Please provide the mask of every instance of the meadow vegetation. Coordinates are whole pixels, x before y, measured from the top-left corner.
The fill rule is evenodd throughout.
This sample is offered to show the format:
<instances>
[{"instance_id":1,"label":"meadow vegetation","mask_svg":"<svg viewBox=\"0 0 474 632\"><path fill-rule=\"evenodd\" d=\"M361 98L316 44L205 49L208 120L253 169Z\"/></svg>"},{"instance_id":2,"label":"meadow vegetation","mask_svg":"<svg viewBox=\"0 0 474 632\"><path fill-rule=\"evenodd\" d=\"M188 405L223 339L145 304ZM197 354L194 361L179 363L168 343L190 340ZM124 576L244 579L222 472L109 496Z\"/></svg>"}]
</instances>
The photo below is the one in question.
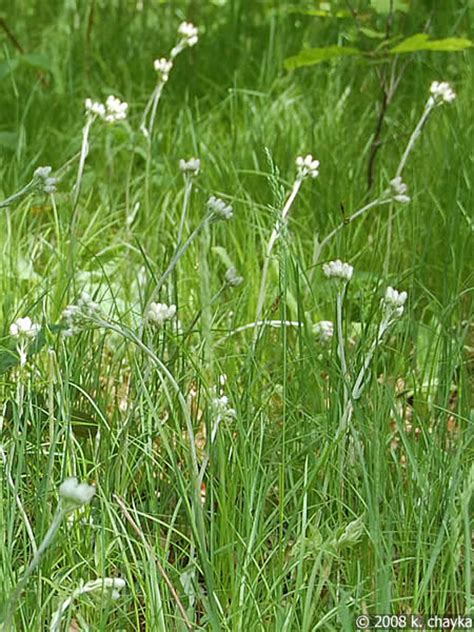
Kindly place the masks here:
<instances>
[{"instance_id":1,"label":"meadow vegetation","mask_svg":"<svg viewBox=\"0 0 474 632\"><path fill-rule=\"evenodd\" d=\"M0 630L167 630L352 632L359 614L473 614L472 572L474 461L472 286L474 57L469 42L474 3L462 1L328 2L227 0L154 2L136 0L6 0L0 8L0 234ZM389 48L420 32L441 43L408 52ZM326 48L307 66L309 47Z\"/></svg>"}]
</instances>

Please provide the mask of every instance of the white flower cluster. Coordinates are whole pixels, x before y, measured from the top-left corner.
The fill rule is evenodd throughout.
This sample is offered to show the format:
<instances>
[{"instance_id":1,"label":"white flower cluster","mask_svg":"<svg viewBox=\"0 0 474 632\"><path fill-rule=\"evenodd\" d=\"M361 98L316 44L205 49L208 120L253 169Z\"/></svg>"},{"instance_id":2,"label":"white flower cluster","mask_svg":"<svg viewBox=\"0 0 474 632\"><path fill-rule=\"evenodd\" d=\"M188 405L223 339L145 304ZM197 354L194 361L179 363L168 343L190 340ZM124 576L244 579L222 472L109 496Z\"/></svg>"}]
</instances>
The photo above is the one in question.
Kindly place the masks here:
<instances>
[{"instance_id":1,"label":"white flower cluster","mask_svg":"<svg viewBox=\"0 0 474 632\"><path fill-rule=\"evenodd\" d=\"M40 184L41 189L44 193L51 194L56 191L57 178L50 177L52 170L52 166L47 166L43 167L40 167L35 170L34 175L38 180Z\"/></svg>"},{"instance_id":2,"label":"white flower cluster","mask_svg":"<svg viewBox=\"0 0 474 632\"><path fill-rule=\"evenodd\" d=\"M77 304L70 304L62 311L62 318L66 321L67 329L62 332L62 336L69 337L79 332L84 323L84 320L91 317L99 311L100 307L98 303L92 300L91 296L85 291L83 290Z\"/></svg>"},{"instance_id":3,"label":"white flower cluster","mask_svg":"<svg viewBox=\"0 0 474 632\"><path fill-rule=\"evenodd\" d=\"M228 397L225 395L221 395L221 396L213 398L212 405L217 421L232 419L236 417L236 411L230 406Z\"/></svg>"},{"instance_id":4,"label":"white flower cluster","mask_svg":"<svg viewBox=\"0 0 474 632\"><path fill-rule=\"evenodd\" d=\"M309 154L304 157L302 156L297 157L296 161L297 171L297 175L298 179L303 179L307 177L316 178L319 174L319 167L320 163L317 159L313 159L313 155Z\"/></svg>"},{"instance_id":5,"label":"white flower cluster","mask_svg":"<svg viewBox=\"0 0 474 632\"><path fill-rule=\"evenodd\" d=\"M440 105L444 103L450 103L455 100L456 96L448 82L443 82L433 81L430 87L431 99L431 103L436 105Z\"/></svg>"},{"instance_id":6,"label":"white flower cluster","mask_svg":"<svg viewBox=\"0 0 474 632\"><path fill-rule=\"evenodd\" d=\"M59 494L65 503L68 510L73 510L78 508L83 505L90 503L94 495L96 490L95 486L92 486L86 483L79 483L77 477L69 477L59 486Z\"/></svg>"},{"instance_id":7,"label":"white flower cluster","mask_svg":"<svg viewBox=\"0 0 474 632\"><path fill-rule=\"evenodd\" d=\"M328 278L334 278L343 280L350 281L353 275L354 267L347 263L343 263L340 259L332 261L323 265L323 271L324 275Z\"/></svg>"},{"instance_id":8,"label":"white flower cluster","mask_svg":"<svg viewBox=\"0 0 474 632\"><path fill-rule=\"evenodd\" d=\"M313 332L318 338L320 343L324 344L330 341L334 334L334 326L332 321L323 320L314 324L313 328Z\"/></svg>"},{"instance_id":9,"label":"white flower cluster","mask_svg":"<svg viewBox=\"0 0 474 632\"><path fill-rule=\"evenodd\" d=\"M388 287L382 302L383 307L389 317L399 317L403 314L404 308L407 298L407 292L405 291L400 292L395 289L391 287Z\"/></svg>"},{"instance_id":10,"label":"white flower cluster","mask_svg":"<svg viewBox=\"0 0 474 632\"><path fill-rule=\"evenodd\" d=\"M107 98L105 105L98 102L93 102L89 97L85 101L85 106L86 112L94 118L97 116L108 123L114 123L121 120L123 120L127 117L128 104L124 102L112 95Z\"/></svg>"},{"instance_id":11,"label":"white flower cluster","mask_svg":"<svg viewBox=\"0 0 474 632\"><path fill-rule=\"evenodd\" d=\"M181 158L179 161L179 168L183 174L187 174L191 176L197 176L199 173L201 164L199 159L195 158L191 158L187 161Z\"/></svg>"},{"instance_id":12,"label":"white flower cluster","mask_svg":"<svg viewBox=\"0 0 474 632\"><path fill-rule=\"evenodd\" d=\"M173 66L173 62L165 58L162 58L154 60L154 69L158 74L160 79L163 83L167 82L169 78L169 74Z\"/></svg>"},{"instance_id":13,"label":"white flower cluster","mask_svg":"<svg viewBox=\"0 0 474 632\"><path fill-rule=\"evenodd\" d=\"M19 318L14 322L10 326L10 334L14 337L26 339L32 339L36 337L42 327L38 324L32 322L31 318L27 316L23 318Z\"/></svg>"},{"instance_id":14,"label":"white flower cluster","mask_svg":"<svg viewBox=\"0 0 474 632\"><path fill-rule=\"evenodd\" d=\"M188 47L193 47L198 41L198 29L192 23L186 22L182 22L178 28L178 33L181 37L181 40L184 45Z\"/></svg>"},{"instance_id":15,"label":"white flower cluster","mask_svg":"<svg viewBox=\"0 0 474 632\"><path fill-rule=\"evenodd\" d=\"M225 276L225 280L228 285L232 287L236 287L242 284L243 280L244 280L242 276L239 276L237 271L235 267L231 267L226 271Z\"/></svg>"},{"instance_id":16,"label":"white flower cluster","mask_svg":"<svg viewBox=\"0 0 474 632\"><path fill-rule=\"evenodd\" d=\"M408 204L411 200L407 194L408 188L406 184L402 180L401 176L398 176L390 181L390 189L386 192L393 200L402 204Z\"/></svg>"},{"instance_id":17,"label":"white flower cluster","mask_svg":"<svg viewBox=\"0 0 474 632\"><path fill-rule=\"evenodd\" d=\"M222 219L227 220L231 219L233 215L233 210L231 206L221 199L211 195L207 203L208 210L218 219Z\"/></svg>"},{"instance_id":18,"label":"white flower cluster","mask_svg":"<svg viewBox=\"0 0 474 632\"><path fill-rule=\"evenodd\" d=\"M171 305L169 306L163 303L159 303L151 302L146 315L146 320L159 327L164 325L165 322L174 318L177 310L176 305Z\"/></svg>"}]
</instances>

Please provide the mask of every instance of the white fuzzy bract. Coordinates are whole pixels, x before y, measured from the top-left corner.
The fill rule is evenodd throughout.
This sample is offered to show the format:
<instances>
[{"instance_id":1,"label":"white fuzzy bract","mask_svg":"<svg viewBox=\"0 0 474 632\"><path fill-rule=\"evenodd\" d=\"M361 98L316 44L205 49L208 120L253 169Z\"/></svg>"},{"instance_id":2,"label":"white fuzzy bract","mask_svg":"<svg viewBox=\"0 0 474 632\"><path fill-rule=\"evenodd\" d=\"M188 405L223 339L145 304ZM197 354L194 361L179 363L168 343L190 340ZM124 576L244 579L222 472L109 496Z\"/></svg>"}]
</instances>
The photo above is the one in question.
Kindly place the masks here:
<instances>
[{"instance_id":1,"label":"white fuzzy bract","mask_svg":"<svg viewBox=\"0 0 474 632\"><path fill-rule=\"evenodd\" d=\"M386 311L391 315L399 317L403 314L405 304L408 296L406 291L400 292L393 288L389 286L386 290L385 296L382 300L383 306Z\"/></svg>"},{"instance_id":2,"label":"white fuzzy bract","mask_svg":"<svg viewBox=\"0 0 474 632\"><path fill-rule=\"evenodd\" d=\"M171 305L169 306L163 303L159 303L151 302L146 315L146 319L153 324L157 326L161 326L168 320L170 320L175 317L177 308L176 309L176 305Z\"/></svg>"},{"instance_id":3,"label":"white fuzzy bract","mask_svg":"<svg viewBox=\"0 0 474 632\"><path fill-rule=\"evenodd\" d=\"M59 494L68 508L73 509L89 503L92 499L96 490L95 486L92 486L86 483L79 483L77 477L69 477L59 486Z\"/></svg>"},{"instance_id":4,"label":"white fuzzy bract","mask_svg":"<svg viewBox=\"0 0 474 632\"><path fill-rule=\"evenodd\" d=\"M110 95L106 101L106 113L104 119L106 122L111 123L126 119L128 107L128 103L124 102L112 95Z\"/></svg>"},{"instance_id":5,"label":"white fuzzy bract","mask_svg":"<svg viewBox=\"0 0 474 632\"><path fill-rule=\"evenodd\" d=\"M55 193L56 189L57 178L50 177L52 170L52 166L43 166L45 167L40 167L35 170L34 175L38 180L41 188L43 192L48 193Z\"/></svg>"},{"instance_id":6,"label":"white fuzzy bract","mask_svg":"<svg viewBox=\"0 0 474 632\"><path fill-rule=\"evenodd\" d=\"M323 271L324 275L328 278L334 278L343 280L350 281L353 275L354 268L349 263L345 263L338 259L339 260L332 261L323 265Z\"/></svg>"},{"instance_id":7,"label":"white fuzzy bract","mask_svg":"<svg viewBox=\"0 0 474 632\"><path fill-rule=\"evenodd\" d=\"M97 116L108 123L113 123L125 119L127 115L128 105L127 103L121 101L113 95L110 95L107 99L105 105L98 102L93 102L89 97L85 101L85 108L88 115L94 118Z\"/></svg>"},{"instance_id":8,"label":"white fuzzy bract","mask_svg":"<svg viewBox=\"0 0 474 632\"><path fill-rule=\"evenodd\" d=\"M192 23L186 22L182 22L178 28L178 33L181 37L182 43L187 46L190 47L194 46L198 41L198 29Z\"/></svg>"},{"instance_id":9,"label":"white fuzzy bract","mask_svg":"<svg viewBox=\"0 0 474 632\"><path fill-rule=\"evenodd\" d=\"M208 199L207 206L209 211L213 214L219 219L223 219L228 220L232 218L233 214L233 210L231 206L221 199L214 196L212 196Z\"/></svg>"},{"instance_id":10,"label":"white fuzzy bract","mask_svg":"<svg viewBox=\"0 0 474 632\"><path fill-rule=\"evenodd\" d=\"M296 162L297 169L298 171L297 175L299 179L303 179L307 177L316 178L319 174L319 167L320 163L319 160L313 159L313 155L309 154L304 157L302 156L297 157Z\"/></svg>"},{"instance_id":11,"label":"white fuzzy bract","mask_svg":"<svg viewBox=\"0 0 474 632\"><path fill-rule=\"evenodd\" d=\"M62 318L66 321L67 329L62 331L62 336L69 337L79 332L87 320L94 316L100 309L99 304L92 299L88 292L84 291L81 294L77 304L70 304L62 311Z\"/></svg>"},{"instance_id":12,"label":"white fuzzy bract","mask_svg":"<svg viewBox=\"0 0 474 632\"><path fill-rule=\"evenodd\" d=\"M39 332L42 327L38 324L32 322L31 318L27 316L23 318L19 318L14 322L10 326L10 335L20 338L35 338Z\"/></svg>"},{"instance_id":13,"label":"white fuzzy bract","mask_svg":"<svg viewBox=\"0 0 474 632\"><path fill-rule=\"evenodd\" d=\"M402 180L401 176L398 176L390 181L390 194L393 200L400 203L405 204L410 202L410 198L407 194L408 188L406 184Z\"/></svg>"},{"instance_id":14,"label":"white fuzzy bract","mask_svg":"<svg viewBox=\"0 0 474 632\"><path fill-rule=\"evenodd\" d=\"M313 328L313 332L318 338L320 343L326 343L333 337L334 331L334 325L332 321L323 320L314 324Z\"/></svg>"},{"instance_id":15,"label":"white fuzzy bract","mask_svg":"<svg viewBox=\"0 0 474 632\"><path fill-rule=\"evenodd\" d=\"M200 160L196 158L190 158L189 160L179 159L179 167L182 173L187 174L191 176L198 176L200 169Z\"/></svg>"},{"instance_id":16,"label":"white fuzzy bract","mask_svg":"<svg viewBox=\"0 0 474 632\"><path fill-rule=\"evenodd\" d=\"M169 78L169 74L173 66L173 62L165 58L154 59L154 70L158 73L159 77L163 83L167 82Z\"/></svg>"},{"instance_id":17,"label":"white fuzzy bract","mask_svg":"<svg viewBox=\"0 0 474 632\"><path fill-rule=\"evenodd\" d=\"M235 267L231 267L226 271L225 276L225 280L228 285L232 287L236 287L240 285L243 281L244 280L242 276L239 276Z\"/></svg>"},{"instance_id":18,"label":"white fuzzy bract","mask_svg":"<svg viewBox=\"0 0 474 632\"><path fill-rule=\"evenodd\" d=\"M236 417L236 411L230 406L228 397L225 394L219 397L215 397L212 401L212 405L217 419L222 420L228 419L232 419Z\"/></svg>"},{"instance_id":19,"label":"white fuzzy bract","mask_svg":"<svg viewBox=\"0 0 474 632\"><path fill-rule=\"evenodd\" d=\"M443 82L433 81L430 87L431 98L434 104L450 103L455 100L456 96L449 83Z\"/></svg>"},{"instance_id":20,"label":"white fuzzy bract","mask_svg":"<svg viewBox=\"0 0 474 632\"><path fill-rule=\"evenodd\" d=\"M106 114L106 110L105 105L99 102L93 102L91 98L86 98L85 105L86 113L94 116L98 116L103 119Z\"/></svg>"}]
</instances>

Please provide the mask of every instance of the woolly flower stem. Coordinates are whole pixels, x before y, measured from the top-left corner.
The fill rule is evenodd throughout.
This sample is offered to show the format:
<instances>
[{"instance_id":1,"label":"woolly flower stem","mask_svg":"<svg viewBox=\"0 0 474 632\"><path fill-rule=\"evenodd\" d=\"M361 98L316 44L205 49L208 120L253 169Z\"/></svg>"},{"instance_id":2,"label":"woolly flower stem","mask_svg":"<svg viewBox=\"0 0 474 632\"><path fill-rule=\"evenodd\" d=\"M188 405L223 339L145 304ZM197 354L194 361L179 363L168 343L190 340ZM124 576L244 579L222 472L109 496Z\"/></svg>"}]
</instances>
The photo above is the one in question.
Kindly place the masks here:
<instances>
[{"instance_id":1,"label":"woolly flower stem","mask_svg":"<svg viewBox=\"0 0 474 632\"><path fill-rule=\"evenodd\" d=\"M151 95L146 105L142 118L140 129L145 137L150 141L152 136L158 106L166 81L160 80ZM147 126L147 119L150 112L149 120Z\"/></svg>"},{"instance_id":2,"label":"woolly flower stem","mask_svg":"<svg viewBox=\"0 0 474 632\"><path fill-rule=\"evenodd\" d=\"M291 208L301 187L303 180L302 178L297 178L294 183L291 192L282 210L280 218L273 229L266 249L266 256L263 267L257 306L255 321L259 321L261 316L265 299L268 273L270 263L270 259L274 246L280 235L282 228L286 225Z\"/></svg>"},{"instance_id":3,"label":"woolly flower stem","mask_svg":"<svg viewBox=\"0 0 474 632\"><path fill-rule=\"evenodd\" d=\"M18 600L29 578L39 564L44 553L52 542L59 528L61 523L67 512L60 501L52 522L43 540L39 546L34 556L10 597L6 610L6 614L2 629L6 632L9 632L11 628L11 622L16 606Z\"/></svg>"},{"instance_id":4,"label":"woolly flower stem","mask_svg":"<svg viewBox=\"0 0 474 632\"><path fill-rule=\"evenodd\" d=\"M26 195L26 194L35 189L36 184L37 180L33 179L24 186L24 187L1 202L0 203L0 208L4 208L9 206L17 201Z\"/></svg>"},{"instance_id":5,"label":"woolly flower stem","mask_svg":"<svg viewBox=\"0 0 474 632\"><path fill-rule=\"evenodd\" d=\"M343 222L334 228L319 244L317 250L316 261L318 261L321 253L324 247L348 224L351 223L359 217L364 214L368 211L376 206L380 206L385 205L391 203L391 199L384 200L379 198L377 198L356 211Z\"/></svg>"},{"instance_id":6,"label":"woolly flower stem","mask_svg":"<svg viewBox=\"0 0 474 632\"><path fill-rule=\"evenodd\" d=\"M421 117L419 121L411 135L407 145L396 172L396 177L401 176L409 156L417 140L421 134L421 132L431 112L435 106L435 102L431 99L428 99Z\"/></svg>"},{"instance_id":7,"label":"woolly flower stem","mask_svg":"<svg viewBox=\"0 0 474 632\"><path fill-rule=\"evenodd\" d=\"M145 306L144 313L146 314L155 298L163 286L168 277L171 275L180 259L184 254L194 240L199 234L210 219L213 216L209 213L200 224L194 230L182 246L177 248L170 263L165 271L158 281L154 289L150 295L150 298ZM142 337L143 331L143 323L140 330L140 338Z\"/></svg>"},{"instance_id":8,"label":"woolly flower stem","mask_svg":"<svg viewBox=\"0 0 474 632\"><path fill-rule=\"evenodd\" d=\"M83 175L85 162L89 152L89 135L91 126L95 119L95 116L88 116L82 132L82 141L77 178L73 190L74 194L73 203L73 214L77 205L81 189Z\"/></svg>"},{"instance_id":9,"label":"woolly flower stem","mask_svg":"<svg viewBox=\"0 0 474 632\"><path fill-rule=\"evenodd\" d=\"M375 338L369 350L366 355L362 366L358 374L350 393L350 398L346 403L336 435L335 439L337 440L347 428L351 420L354 408L353 402L360 398L365 385L365 377L368 369L372 361L375 351L380 344L386 332L393 323L393 319L384 318L380 324Z\"/></svg>"},{"instance_id":10,"label":"woolly flower stem","mask_svg":"<svg viewBox=\"0 0 474 632\"><path fill-rule=\"evenodd\" d=\"M344 384L344 402L346 406L349 394L347 384L347 380L348 376L347 371L347 365L345 351L343 329L343 305L345 290L347 284L343 284L345 285L338 291L336 299L336 316L337 328L338 352Z\"/></svg>"}]
</instances>

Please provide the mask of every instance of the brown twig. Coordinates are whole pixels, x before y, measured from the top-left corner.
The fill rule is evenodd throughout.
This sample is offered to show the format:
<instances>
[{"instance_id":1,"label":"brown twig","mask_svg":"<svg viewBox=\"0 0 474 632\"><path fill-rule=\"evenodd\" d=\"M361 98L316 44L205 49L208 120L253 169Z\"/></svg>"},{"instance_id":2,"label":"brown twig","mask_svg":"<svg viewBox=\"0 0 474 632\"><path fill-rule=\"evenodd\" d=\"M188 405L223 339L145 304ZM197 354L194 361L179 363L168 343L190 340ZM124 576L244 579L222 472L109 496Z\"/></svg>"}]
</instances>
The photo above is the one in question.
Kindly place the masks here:
<instances>
[{"instance_id":1,"label":"brown twig","mask_svg":"<svg viewBox=\"0 0 474 632\"><path fill-rule=\"evenodd\" d=\"M0 18L0 29L1 27L17 51L24 55L25 51L3 18Z\"/></svg>"},{"instance_id":2,"label":"brown twig","mask_svg":"<svg viewBox=\"0 0 474 632\"><path fill-rule=\"evenodd\" d=\"M164 568L158 559L153 549L146 539L145 536L129 512L122 498L116 494L112 494L120 508L125 518L130 525L141 540L146 549L156 564L158 569L176 602L178 608L185 624L189 630L193 630L193 625L189 619L178 594Z\"/></svg>"}]
</instances>

